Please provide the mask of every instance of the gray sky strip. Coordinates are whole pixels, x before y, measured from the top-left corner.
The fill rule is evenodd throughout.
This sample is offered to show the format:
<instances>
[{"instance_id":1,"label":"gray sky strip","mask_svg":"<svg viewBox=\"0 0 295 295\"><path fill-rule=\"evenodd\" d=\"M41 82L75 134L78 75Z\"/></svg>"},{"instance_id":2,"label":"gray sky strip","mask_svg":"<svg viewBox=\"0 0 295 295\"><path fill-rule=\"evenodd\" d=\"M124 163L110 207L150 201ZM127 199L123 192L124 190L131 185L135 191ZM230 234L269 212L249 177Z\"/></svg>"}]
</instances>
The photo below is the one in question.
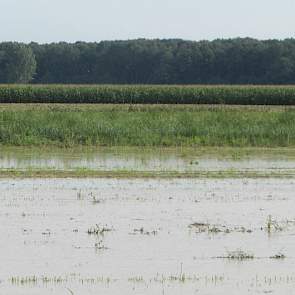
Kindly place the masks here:
<instances>
[{"instance_id":1,"label":"gray sky strip","mask_svg":"<svg viewBox=\"0 0 295 295\"><path fill-rule=\"evenodd\" d=\"M193 40L240 37L252 37L262 39L281 39L294 37L295 20L294 16L295 6L295 0L162 0L0 0L0 41L20 41L27 42L34 41L43 43L48 42L66 41L71 42L80 41L92 41L141 38L180 38Z\"/></svg>"}]
</instances>

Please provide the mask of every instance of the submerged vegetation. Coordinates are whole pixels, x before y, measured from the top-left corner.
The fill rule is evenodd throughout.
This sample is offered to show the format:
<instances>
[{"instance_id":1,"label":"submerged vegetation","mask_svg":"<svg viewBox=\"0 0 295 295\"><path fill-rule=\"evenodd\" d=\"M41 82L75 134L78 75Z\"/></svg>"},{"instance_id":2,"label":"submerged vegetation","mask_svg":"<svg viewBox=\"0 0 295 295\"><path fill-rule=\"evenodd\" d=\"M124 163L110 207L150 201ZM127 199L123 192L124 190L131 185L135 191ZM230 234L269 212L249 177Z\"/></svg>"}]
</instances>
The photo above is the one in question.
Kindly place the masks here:
<instances>
[{"instance_id":1,"label":"submerged vegetation","mask_svg":"<svg viewBox=\"0 0 295 295\"><path fill-rule=\"evenodd\" d=\"M106 232L108 232L112 230L112 229L96 224L96 225L88 229L87 233L89 234L87 235L102 235Z\"/></svg>"},{"instance_id":2,"label":"submerged vegetation","mask_svg":"<svg viewBox=\"0 0 295 295\"><path fill-rule=\"evenodd\" d=\"M240 249L233 251L227 251L227 255L223 257L217 257L220 258L224 258L236 260L243 260L250 259L254 259L254 255L251 253L246 252Z\"/></svg>"},{"instance_id":3,"label":"submerged vegetation","mask_svg":"<svg viewBox=\"0 0 295 295\"><path fill-rule=\"evenodd\" d=\"M160 106L151 106L129 107L118 105L107 106L93 105L91 109L82 105L67 109L64 105L46 105L37 107L31 106L15 107L15 105L0 107L0 146L59 146L64 147L87 146L220 146L247 147L295 147L295 111L292 107L284 109L275 107L267 109L244 107L229 108L223 107L218 108L183 106L173 106L172 108Z\"/></svg>"}]
</instances>

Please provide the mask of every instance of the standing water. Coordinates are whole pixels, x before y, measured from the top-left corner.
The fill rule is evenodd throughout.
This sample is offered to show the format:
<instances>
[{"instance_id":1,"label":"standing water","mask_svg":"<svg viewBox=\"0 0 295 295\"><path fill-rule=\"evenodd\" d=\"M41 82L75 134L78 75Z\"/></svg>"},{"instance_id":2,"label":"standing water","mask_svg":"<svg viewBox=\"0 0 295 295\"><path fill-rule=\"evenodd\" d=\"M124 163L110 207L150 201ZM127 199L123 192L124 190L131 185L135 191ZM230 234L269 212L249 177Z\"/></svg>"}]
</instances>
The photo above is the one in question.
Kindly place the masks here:
<instances>
[{"instance_id":1,"label":"standing water","mask_svg":"<svg viewBox=\"0 0 295 295\"><path fill-rule=\"evenodd\" d=\"M85 294L141 294L145 295L180 294L294 294L295 276L294 236L295 232L295 200L294 196L295 178L290 177L270 178L244 178L146 179L84 178L36 179L0 178L0 225L1 243L0 294L12 295ZM93 169L114 169L118 168L147 170L158 169L218 169L222 170L236 168L241 170L248 169L286 169L291 172L295 167L293 158L276 155L272 157L247 155L237 158L226 155L222 158L216 155L183 155L179 151L144 155L112 151L89 154L79 153L65 155L55 152L37 156L29 153L21 155L7 151L1 154L0 169L53 166L57 169L71 169L75 166L92 165Z\"/></svg>"}]
</instances>

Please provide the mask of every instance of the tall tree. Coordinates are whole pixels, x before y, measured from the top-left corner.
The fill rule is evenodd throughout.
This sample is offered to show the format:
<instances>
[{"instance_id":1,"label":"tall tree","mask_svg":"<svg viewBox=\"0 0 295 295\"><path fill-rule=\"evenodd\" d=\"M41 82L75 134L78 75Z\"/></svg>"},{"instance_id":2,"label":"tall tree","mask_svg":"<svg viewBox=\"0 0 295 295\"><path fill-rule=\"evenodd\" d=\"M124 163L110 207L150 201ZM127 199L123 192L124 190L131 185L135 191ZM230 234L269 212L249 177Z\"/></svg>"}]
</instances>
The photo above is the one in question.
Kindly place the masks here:
<instances>
[{"instance_id":1,"label":"tall tree","mask_svg":"<svg viewBox=\"0 0 295 295\"><path fill-rule=\"evenodd\" d=\"M0 44L0 83L27 83L32 80L36 70L36 62L35 57L31 48L25 44L17 43L8 42Z\"/></svg>"},{"instance_id":2,"label":"tall tree","mask_svg":"<svg viewBox=\"0 0 295 295\"><path fill-rule=\"evenodd\" d=\"M97 43L88 43L84 42L68 43L64 42L40 45L35 42L28 45L13 43L0 43L0 83L24 83L28 82L41 83L94 83L103 84L108 83L131 84L291 84L295 83L295 39L261 41L249 38L236 38L234 39L219 39L212 41L188 41L177 39L161 40L157 39L151 40L142 39L123 41L105 41Z\"/></svg>"}]
</instances>

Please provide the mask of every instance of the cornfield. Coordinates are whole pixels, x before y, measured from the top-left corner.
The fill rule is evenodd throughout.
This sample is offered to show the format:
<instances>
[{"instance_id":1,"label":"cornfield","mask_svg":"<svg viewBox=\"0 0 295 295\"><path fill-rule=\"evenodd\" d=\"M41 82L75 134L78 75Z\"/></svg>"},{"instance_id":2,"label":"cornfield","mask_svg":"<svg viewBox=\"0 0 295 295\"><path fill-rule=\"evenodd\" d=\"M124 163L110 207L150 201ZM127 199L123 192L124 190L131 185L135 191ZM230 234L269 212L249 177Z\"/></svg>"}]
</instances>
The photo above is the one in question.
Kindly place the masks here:
<instances>
[{"instance_id":1,"label":"cornfield","mask_svg":"<svg viewBox=\"0 0 295 295\"><path fill-rule=\"evenodd\" d=\"M240 105L295 105L295 86L200 86L194 85L190 86L140 85L56 85L0 85L0 103L81 103L144 104L217 104Z\"/></svg>"}]
</instances>

